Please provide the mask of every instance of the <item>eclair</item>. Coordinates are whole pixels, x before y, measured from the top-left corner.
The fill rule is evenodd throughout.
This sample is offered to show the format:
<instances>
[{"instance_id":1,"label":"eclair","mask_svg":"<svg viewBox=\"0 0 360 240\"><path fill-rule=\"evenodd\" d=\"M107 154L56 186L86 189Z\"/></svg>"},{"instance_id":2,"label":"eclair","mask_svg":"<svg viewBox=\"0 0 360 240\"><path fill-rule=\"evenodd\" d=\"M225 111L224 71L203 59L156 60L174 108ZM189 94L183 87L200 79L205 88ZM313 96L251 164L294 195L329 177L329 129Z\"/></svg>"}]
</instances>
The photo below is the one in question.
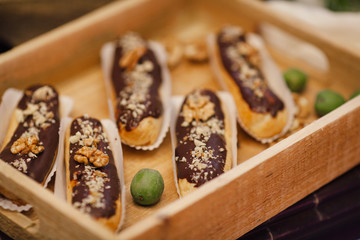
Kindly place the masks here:
<instances>
[{"instance_id":1,"label":"eclair","mask_svg":"<svg viewBox=\"0 0 360 240\"><path fill-rule=\"evenodd\" d=\"M232 166L232 155L231 132L229 114L227 110L216 93L210 90L202 89L197 89L186 96L178 113L175 126L176 143L175 150L175 160L179 190L181 196L187 195L205 183L215 178L221 174L229 170Z\"/></svg>"},{"instance_id":2,"label":"eclair","mask_svg":"<svg viewBox=\"0 0 360 240\"><path fill-rule=\"evenodd\" d=\"M59 110L59 97L57 92L52 86L44 85L37 85L29 87L25 91L12 115L10 124L1 149L0 158L21 172L43 185L44 185L47 178L53 166L57 153L59 138L60 115ZM10 200L19 205L25 204L22 200L1 188L1 193Z\"/></svg>"},{"instance_id":3,"label":"eclair","mask_svg":"<svg viewBox=\"0 0 360 240\"><path fill-rule=\"evenodd\" d=\"M153 51L145 40L135 33L128 33L120 38L116 44L111 73L112 93L112 101L117 125L121 139L125 144L135 146L148 146L153 144L157 140L162 125L164 108L161 100L160 91L163 82L160 64Z\"/></svg>"},{"instance_id":4,"label":"eclair","mask_svg":"<svg viewBox=\"0 0 360 240\"><path fill-rule=\"evenodd\" d=\"M210 48L214 50L212 60L219 71L218 77L221 82L225 84L226 88L234 98L236 105L240 124L250 135L263 142L267 142L272 140L280 135L285 133L290 121L292 121L289 110L285 102L287 96L291 97L291 93L276 94L270 87L269 81L278 81L272 84L280 86L277 92L289 91L284 86L283 80L280 75L279 79L268 78L263 70L266 59L263 59L262 50L258 49L249 39L249 34L245 33L240 27L232 26L225 26L215 37Z\"/></svg>"},{"instance_id":5,"label":"eclair","mask_svg":"<svg viewBox=\"0 0 360 240\"><path fill-rule=\"evenodd\" d=\"M77 118L72 121L66 132L65 143L65 163L66 173L67 201L82 212L89 215L97 221L114 231L117 229L121 218L121 193L119 176L110 144L108 138L100 121L85 115Z\"/></svg>"}]
</instances>

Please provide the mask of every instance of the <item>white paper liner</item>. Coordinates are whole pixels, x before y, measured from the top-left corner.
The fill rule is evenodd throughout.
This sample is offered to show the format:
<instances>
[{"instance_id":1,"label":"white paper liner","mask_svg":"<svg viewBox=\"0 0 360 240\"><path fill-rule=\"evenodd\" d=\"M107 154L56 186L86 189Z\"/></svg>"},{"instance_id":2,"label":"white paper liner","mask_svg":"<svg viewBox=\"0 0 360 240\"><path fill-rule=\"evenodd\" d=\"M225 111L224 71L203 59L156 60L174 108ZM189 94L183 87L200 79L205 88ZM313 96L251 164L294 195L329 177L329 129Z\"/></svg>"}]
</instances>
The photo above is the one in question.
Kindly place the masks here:
<instances>
[{"instance_id":1,"label":"white paper liner","mask_svg":"<svg viewBox=\"0 0 360 240\"><path fill-rule=\"evenodd\" d=\"M16 89L11 88L6 90L2 97L2 101L0 105L0 114L1 118L0 125L0 147L2 147L5 136L6 136L13 112L21 98L23 94L23 91Z\"/></svg>"},{"instance_id":2,"label":"white paper liner","mask_svg":"<svg viewBox=\"0 0 360 240\"><path fill-rule=\"evenodd\" d=\"M11 118L14 111L23 95L23 91L16 89L10 88L4 93L0 107L0 115L4 121L0 121L0 139L1 147L6 134L7 134L7 130L10 124ZM27 211L33 207L29 204L23 205L24 206L19 206L14 203L10 200L0 197L0 207L13 211L21 212L23 211ZM73 105L73 100L67 96L59 95L60 105L60 116L65 117L69 115L72 109ZM52 168L46 179L44 183L44 188L46 188L48 184L51 180L56 170L56 163L57 157ZM58 148L57 152L59 153L60 145L59 143ZM59 142L60 143L60 135L59 136ZM60 127L61 129L61 122Z\"/></svg>"},{"instance_id":3,"label":"white paper liner","mask_svg":"<svg viewBox=\"0 0 360 240\"><path fill-rule=\"evenodd\" d=\"M153 41L148 41L149 48L153 51L158 61L161 68L161 73L163 82L160 90L160 94L162 102L163 108L163 122L157 139L154 144L146 146L142 146L130 145L122 141L125 144L138 150L152 150L159 147L165 137L169 127L170 123L171 106L170 102L171 96L171 76L169 70L167 66L167 57L166 52L164 48L160 43ZM101 61L104 77L107 95L108 97L108 105L111 119L116 122L114 111L114 107L111 98L112 94L112 89L111 74L115 50L116 45L115 42L109 42L104 44L101 50Z\"/></svg>"},{"instance_id":4,"label":"white paper liner","mask_svg":"<svg viewBox=\"0 0 360 240\"><path fill-rule=\"evenodd\" d=\"M121 219L119 223L118 227L116 231L120 230L123 224L125 216L125 197L126 189L123 171L123 156L121 144L119 135L115 124L111 120L107 119L100 120L104 130L109 141L110 145L114 158L115 163L120 181L121 193ZM68 117L62 119L62 122L60 130L60 141L59 148L60 154L58 154L57 163L57 172L55 180L54 191L54 195L59 198L67 202L66 193L67 195L66 180L65 158L64 154L66 131L73 119Z\"/></svg>"},{"instance_id":5,"label":"white paper liner","mask_svg":"<svg viewBox=\"0 0 360 240\"><path fill-rule=\"evenodd\" d=\"M261 64L261 69L267 81L267 83L270 88L284 103L288 113L288 118L286 124L280 133L273 136L269 138L259 138L253 135L242 122L237 112L237 118L240 125L245 131L255 139L259 141L264 144L271 142L285 134L290 128L294 118L295 108L295 104L290 91L287 86L282 76L281 72L278 68L273 60L266 50L265 45L260 36L249 32L246 36L248 42L254 47L258 49L262 59ZM229 90L223 78L220 67L222 63L220 61L217 56L216 51L216 34L210 34L207 38L207 42L210 59L210 64L213 71L221 87L225 90Z\"/></svg>"},{"instance_id":6,"label":"white paper liner","mask_svg":"<svg viewBox=\"0 0 360 240\"><path fill-rule=\"evenodd\" d=\"M222 108L227 107L222 111L226 111L229 118L230 129L231 135L232 160L232 169L237 165L237 134L236 117L235 112L236 114L236 108L235 103L230 93L222 91L217 91L216 94L220 99ZM178 195L181 198L180 190L178 184L177 171L176 166L175 155L175 151L177 142L176 135L176 123L180 109L186 96L173 96L171 99L172 106L172 110L170 128L172 146L173 158L173 168L175 183Z\"/></svg>"}]
</instances>

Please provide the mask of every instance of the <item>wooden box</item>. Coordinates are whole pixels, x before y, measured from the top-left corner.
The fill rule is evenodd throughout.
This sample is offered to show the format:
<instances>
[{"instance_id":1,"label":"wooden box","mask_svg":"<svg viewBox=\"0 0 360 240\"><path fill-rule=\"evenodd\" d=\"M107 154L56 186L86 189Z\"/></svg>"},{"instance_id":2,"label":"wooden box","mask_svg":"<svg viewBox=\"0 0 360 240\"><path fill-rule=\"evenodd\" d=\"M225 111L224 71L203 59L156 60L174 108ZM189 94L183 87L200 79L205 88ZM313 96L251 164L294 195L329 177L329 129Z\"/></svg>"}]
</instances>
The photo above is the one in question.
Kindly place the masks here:
<instances>
[{"instance_id":1,"label":"wooden box","mask_svg":"<svg viewBox=\"0 0 360 240\"><path fill-rule=\"evenodd\" d=\"M127 190L125 223L120 233L112 233L69 205L56 198L51 192L6 164L0 161L0 186L6 188L33 205L33 210L23 213L11 212L0 208L0 229L14 238L23 239L223 239L235 239L348 170L360 162L360 96L319 119L280 142L270 147L256 143L239 129L238 166L210 182L189 196L178 199L173 178L171 143L169 133L160 148L153 151L137 151L124 146L124 167ZM336 89L346 96L360 87L360 54L353 52L351 48L335 42L332 38L289 16L280 15L269 10L262 2L250 0L227 1L131 0L113 3L30 41L0 56L0 96L9 87L24 88L32 83L54 83L60 93L74 98L73 117L86 113L99 118L109 118L103 76L101 71L99 53L102 45L128 30L138 31L147 38L163 41L172 36L190 40L216 30L226 23L238 24L249 31L256 31L260 22L268 22L295 36L314 45L323 51L327 57L330 67L328 72L324 73L269 47L270 52L282 70L294 66L304 68L310 75L307 96L312 104L318 90L324 88ZM165 180L165 190L160 202L152 207L140 207L133 203L129 191L130 180L138 170L145 167L159 169ZM212 89L220 89L208 64L190 65L185 63L172 71L172 95L184 94L196 87L206 86Z\"/></svg>"}]
</instances>

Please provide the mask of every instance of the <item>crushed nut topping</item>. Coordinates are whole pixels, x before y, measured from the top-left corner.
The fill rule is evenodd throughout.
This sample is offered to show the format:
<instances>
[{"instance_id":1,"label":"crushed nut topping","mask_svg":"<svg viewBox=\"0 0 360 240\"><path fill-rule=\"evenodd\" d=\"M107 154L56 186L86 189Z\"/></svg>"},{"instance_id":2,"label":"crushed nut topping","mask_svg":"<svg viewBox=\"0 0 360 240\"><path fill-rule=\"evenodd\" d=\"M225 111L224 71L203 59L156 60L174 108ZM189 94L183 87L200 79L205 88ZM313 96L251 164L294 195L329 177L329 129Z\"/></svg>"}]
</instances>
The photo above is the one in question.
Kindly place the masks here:
<instances>
[{"instance_id":1,"label":"crushed nut topping","mask_svg":"<svg viewBox=\"0 0 360 240\"><path fill-rule=\"evenodd\" d=\"M293 98L295 102L296 106L295 116L298 118L302 118L303 119L308 117L310 113L310 105L308 99L296 93L292 93Z\"/></svg>"},{"instance_id":2,"label":"crushed nut topping","mask_svg":"<svg viewBox=\"0 0 360 240\"><path fill-rule=\"evenodd\" d=\"M101 141L108 142L108 141L105 135L102 131L102 127L96 128L94 128L92 122L88 120L83 120L79 118L76 120L79 124L81 129L77 129L79 130L75 133L75 135L70 136L69 141L73 144L77 143L82 146L87 146L91 147L91 146L96 148L97 144ZM83 117L88 118L87 114Z\"/></svg>"},{"instance_id":3,"label":"crushed nut topping","mask_svg":"<svg viewBox=\"0 0 360 240\"><path fill-rule=\"evenodd\" d=\"M230 25L223 28L223 35L221 40L225 42L228 42L236 40L239 36L243 34L243 29L237 26L232 26Z\"/></svg>"},{"instance_id":4,"label":"crushed nut topping","mask_svg":"<svg viewBox=\"0 0 360 240\"><path fill-rule=\"evenodd\" d=\"M49 151L56 150L56 144L52 144L48 145L48 141L52 141L57 142L57 139L42 139L44 135L50 133L46 129L56 124L58 119L55 113L57 113L58 101L56 90L49 86L32 86L25 90L23 98L20 101L15 111L15 117L19 126L14 132L14 136L9 143L0 154L4 156L4 160L18 170L29 175L30 177L37 178L38 174L38 164L42 165L42 163L47 156L42 153L45 151ZM57 129L52 127L49 131L57 134ZM36 163L32 163L31 161L37 159Z\"/></svg>"},{"instance_id":5,"label":"crushed nut topping","mask_svg":"<svg viewBox=\"0 0 360 240\"><path fill-rule=\"evenodd\" d=\"M38 144L38 138L35 136L33 135L29 137L21 137L14 142L11 147L11 152L14 154L20 153L22 155L29 154L29 152L33 153L34 154L38 154L43 151L44 151L44 147L39 145Z\"/></svg>"},{"instance_id":6,"label":"crushed nut topping","mask_svg":"<svg viewBox=\"0 0 360 240\"><path fill-rule=\"evenodd\" d=\"M125 125L130 118L140 118L150 103L145 103L148 95L150 87L153 83L153 79L150 73L154 70L154 65L151 61L147 60L140 63L139 59L146 53L147 49L145 43L138 35L134 35L132 33L126 35L120 39L119 43L122 48L123 56L120 60L120 66L127 69L124 74L125 86L119 93L118 96L119 96L118 103L121 107L122 111L120 118L120 122ZM134 41L133 43L129 43L128 41Z\"/></svg>"},{"instance_id":7,"label":"crushed nut topping","mask_svg":"<svg viewBox=\"0 0 360 240\"><path fill-rule=\"evenodd\" d=\"M56 96L56 95L52 88L48 86L44 86L40 88L39 88L35 91L34 91L33 95L33 99L37 101L45 101L52 98Z\"/></svg>"},{"instance_id":8,"label":"crushed nut topping","mask_svg":"<svg viewBox=\"0 0 360 240\"><path fill-rule=\"evenodd\" d=\"M143 46L147 44L145 42L140 36L140 35L134 32L129 32L121 37L119 40L119 44L122 48L123 49L123 53L126 53L135 49Z\"/></svg>"},{"instance_id":9,"label":"crushed nut topping","mask_svg":"<svg viewBox=\"0 0 360 240\"><path fill-rule=\"evenodd\" d=\"M73 144L78 142L81 138L81 133L79 131L74 135L70 136L69 140L71 144L72 143Z\"/></svg>"},{"instance_id":10,"label":"crushed nut topping","mask_svg":"<svg viewBox=\"0 0 360 240\"><path fill-rule=\"evenodd\" d=\"M189 141L194 143L195 148L191 149L191 159L187 159L184 157L179 158L178 156L174 159L179 163L185 163L190 160L188 167L192 170L191 179L193 182L198 183L202 179L207 181L215 177L216 167L213 163L214 159L220 164L225 164L225 159L220 158L220 153L225 151L225 149L218 146L213 146L207 143L213 134L214 134L224 137L224 122L216 117L215 116L215 104L210 99L209 95L202 95L200 90L197 90L188 95L187 99L183 106L183 111L182 115L185 120L181 123L181 127L190 128L186 135L179 141L186 145Z\"/></svg>"},{"instance_id":11,"label":"crushed nut topping","mask_svg":"<svg viewBox=\"0 0 360 240\"><path fill-rule=\"evenodd\" d=\"M70 136L69 140L72 145L76 143L83 147L76 151L76 155L74 156L74 160L80 163L88 164L91 163L96 167L103 167L107 165L109 161L109 156L105 153L97 148L97 144L101 141L108 142L104 132L102 132L101 126L98 128L94 128L91 121L87 120L88 116L85 116L85 120L78 118L77 121L81 128L77 131L75 135Z\"/></svg>"},{"instance_id":12,"label":"crushed nut topping","mask_svg":"<svg viewBox=\"0 0 360 240\"><path fill-rule=\"evenodd\" d=\"M56 95L52 88L48 87L49 86L44 86L34 91L31 102L27 103L27 108L24 110L16 109L16 118L18 122L23 123L25 127L28 127L28 124L30 124L30 127L37 127L45 129L55 122L54 116L55 117L54 113L48 110L48 105L44 101L48 100L52 98ZM32 116L30 123L25 122L28 116ZM39 102L35 104L35 101L41 101Z\"/></svg>"},{"instance_id":13,"label":"crushed nut topping","mask_svg":"<svg viewBox=\"0 0 360 240\"><path fill-rule=\"evenodd\" d=\"M97 170L89 165L85 165L85 168L84 173L82 177L86 185L88 186L90 194L80 202L74 202L73 205L81 211L86 213L90 213L91 209L91 207L96 208L105 208L105 199L104 197L105 183L110 180L107 175L107 174L98 170ZM109 187L108 185L106 189L110 188Z\"/></svg>"},{"instance_id":14,"label":"crushed nut topping","mask_svg":"<svg viewBox=\"0 0 360 240\"><path fill-rule=\"evenodd\" d=\"M229 26L224 28L222 32L222 36L221 40L230 44L226 49L225 53L227 57L231 59L233 63L231 67L232 71L239 73L239 78L244 86L250 88L257 98L263 98L266 90L268 88L265 80L260 71L261 59L259 51L249 43L240 39L244 34L240 27Z\"/></svg>"},{"instance_id":15,"label":"crushed nut topping","mask_svg":"<svg viewBox=\"0 0 360 240\"><path fill-rule=\"evenodd\" d=\"M16 160L10 163L13 166L20 171L24 173L27 173L27 165L24 159L22 158L18 159L16 159Z\"/></svg>"},{"instance_id":16,"label":"crushed nut topping","mask_svg":"<svg viewBox=\"0 0 360 240\"><path fill-rule=\"evenodd\" d=\"M173 69L180 64L180 63L183 59L184 54L184 50L182 44L174 40L171 41L171 40L165 43L165 47L167 52L167 63L170 68Z\"/></svg>"},{"instance_id":17,"label":"crushed nut topping","mask_svg":"<svg viewBox=\"0 0 360 240\"><path fill-rule=\"evenodd\" d=\"M214 108L214 104L211 102L209 97L201 95L200 91L196 90L194 93L188 96L186 104L184 105L182 114L185 120L184 123L185 127L187 125L194 119L197 121L201 119L201 120L205 121L209 118L215 113Z\"/></svg>"}]
</instances>

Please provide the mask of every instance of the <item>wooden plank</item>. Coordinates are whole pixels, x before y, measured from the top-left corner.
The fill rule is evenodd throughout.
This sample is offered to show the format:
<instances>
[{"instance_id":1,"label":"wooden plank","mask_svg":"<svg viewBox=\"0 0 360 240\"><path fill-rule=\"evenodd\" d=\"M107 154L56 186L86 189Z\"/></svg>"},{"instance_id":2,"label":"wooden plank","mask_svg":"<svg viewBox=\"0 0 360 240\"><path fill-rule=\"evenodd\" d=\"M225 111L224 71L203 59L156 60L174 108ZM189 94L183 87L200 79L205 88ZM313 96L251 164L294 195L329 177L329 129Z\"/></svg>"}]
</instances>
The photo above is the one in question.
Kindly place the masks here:
<instances>
[{"instance_id":1,"label":"wooden plank","mask_svg":"<svg viewBox=\"0 0 360 240\"><path fill-rule=\"evenodd\" d=\"M37 223L31 224L26 220L17 222L23 230L20 234L31 234L39 239L113 239L114 237L112 232L99 224L86 215L81 213L63 201L57 198L49 191L30 178L23 174L21 174L15 169L3 161L0 161L0 184L7 190L12 192L25 201L33 205L34 210L39 219L38 228L32 229L30 228ZM8 219L11 220L11 215L15 214L10 214Z\"/></svg>"},{"instance_id":2,"label":"wooden plank","mask_svg":"<svg viewBox=\"0 0 360 240\"><path fill-rule=\"evenodd\" d=\"M118 235L117 239L153 239L202 239L205 235L207 239L235 239L307 195L359 163L360 145L360 126L358 122L360 115L360 96L353 101L346 104L267 150L241 164L227 174L222 175L202 187L197 191L179 201L175 201L144 220L126 229Z\"/></svg>"},{"instance_id":3,"label":"wooden plank","mask_svg":"<svg viewBox=\"0 0 360 240\"><path fill-rule=\"evenodd\" d=\"M21 213L11 211L0 208L0 229L2 232L6 232L11 238L18 239L34 239L33 235L38 231L38 220L34 221L28 217Z\"/></svg>"}]
</instances>

